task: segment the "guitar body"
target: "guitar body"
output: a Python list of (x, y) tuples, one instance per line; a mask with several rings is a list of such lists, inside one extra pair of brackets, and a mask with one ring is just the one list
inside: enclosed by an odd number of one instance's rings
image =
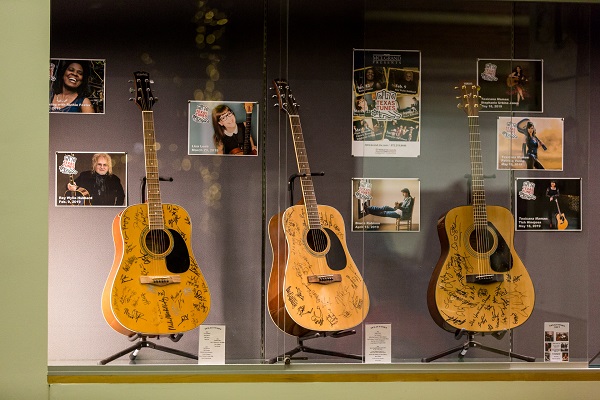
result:
[(161, 204), (164, 217), (164, 229), (149, 229), (148, 204), (136, 204), (128, 207), (115, 217), (112, 228), (115, 247), (114, 261), (102, 295), (102, 309), (105, 320), (116, 331), (129, 336), (135, 333), (147, 335), (158, 335), (182, 333), (195, 328), (203, 322), (209, 313), (210, 305), (210, 296), (207, 284), (198, 266), (193, 254), (190, 242), (192, 227), (190, 217), (181, 206), (170, 204)]
[(510, 76), (508, 77), (507, 78), (506, 83), (509, 88), (512, 88), (516, 86), (520, 83), (520, 78), (516, 76)]
[(283, 331), (291, 335), (300, 336), (310, 331), (333, 332), (353, 328), (363, 321), (369, 311), (369, 299), (366, 285), (346, 246), (344, 222), (339, 212), (331, 206), (318, 205), (318, 213), (322, 228), (317, 231), (308, 227), (305, 205), (296, 205), (273, 217), (269, 224), (269, 236), (274, 255), (274, 259), (268, 286), (268, 308), (274, 323)]
[(231, 155), (257, 155), (257, 154), (256, 150), (252, 149), (250, 149), (246, 154), (242, 148), (236, 147), (238, 148), (235, 148), (228, 153)]
[(561, 213), (559, 204), (557, 199), (553, 199), (556, 203), (557, 209), (558, 211), (556, 215), (557, 225), (557, 229), (560, 230), (564, 230), (568, 227), (568, 222), (566, 218), (564, 213)]
[(567, 228), (568, 224), (568, 222), (564, 214), (565, 213), (560, 213), (556, 215), (557, 222), (557, 226), (558, 230), (564, 230)]
[(476, 240), (473, 206), (463, 206), (452, 209), (438, 221), (438, 231), (442, 252), (431, 278), (428, 289), (428, 308), (433, 319), (442, 328), (452, 332), (463, 329), (470, 332), (496, 332), (514, 328), (524, 323), (532, 313), (535, 299), (533, 284), (529, 275), (513, 247), (514, 218), (508, 209), (497, 206), (487, 206), (487, 230), (482, 244)]

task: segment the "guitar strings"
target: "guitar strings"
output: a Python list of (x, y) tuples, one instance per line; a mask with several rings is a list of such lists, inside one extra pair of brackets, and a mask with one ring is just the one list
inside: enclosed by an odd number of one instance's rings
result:
[[(309, 235), (315, 251), (319, 253), (323, 252), (326, 248), (327, 240), (326, 235), (323, 234), (318, 211), (318, 202), (317, 204), (309, 165), (299, 117), (290, 113), (289, 116), (297, 159), (299, 173), (301, 174), (300, 179), (302, 191), (309, 230), (308, 229), (307, 240)], [(318, 263), (319, 273), (324, 273), (325, 271), (323, 266), (325, 259), (319, 258)], [(295, 104), (290, 108), (295, 110)]]
[(473, 213), (477, 248), (475, 250), (478, 255), (485, 254), (485, 257), (477, 256), (477, 268), (479, 274), (490, 273), (488, 258), (487, 254), (490, 249), (490, 235), (488, 235), (488, 223), (485, 199), (483, 172), (481, 154), (481, 146), (478, 119), (478, 115), (469, 115), (469, 122), (471, 158), (473, 201)]
[[(162, 254), (166, 249), (166, 239), (164, 233), (164, 224), (158, 176), (158, 162), (156, 154), (156, 144), (154, 134), (154, 127), (152, 111), (144, 111), (144, 131), (147, 185), (147, 202), (150, 242), (150, 252)], [(160, 267), (164, 264), (158, 261), (155, 257), (151, 257), (149, 268), (153, 275), (159, 275), (167, 273)]]

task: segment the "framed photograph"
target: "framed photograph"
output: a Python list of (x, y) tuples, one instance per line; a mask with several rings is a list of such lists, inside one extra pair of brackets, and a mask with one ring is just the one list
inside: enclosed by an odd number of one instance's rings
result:
[(481, 112), (520, 112), (539, 113), (543, 112), (543, 60), (519, 59), (477, 59), (477, 76), (481, 99)]
[(353, 205), (352, 212), (352, 231), (383, 232), (420, 232), (420, 181), (416, 178), (352, 178)]
[(582, 230), (581, 211), (581, 178), (516, 178), (515, 183), (515, 226), (517, 231), (554, 231), (558, 232)]
[(109, 207), (127, 206), (127, 154), (122, 152), (84, 152), (62, 151), (56, 152), (55, 185), (55, 206), (60, 207), (85, 206), (96, 207), (100, 206)]
[(535, 169), (551, 171), (563, 171), (564, 118), (543, 118), (530, 116), (532, 117), (499, 117), (497, 121), (497, 170), (526, 169)]
[(205, 101), (189, 101), (188, 108), (188, 155), (221, 155), (228, 156), (233, 155), (254, 156), (258, 155), (258, 147), (259, 108), (257, 102), (227, 102)]
[(99, 59), (51, 59), (49, 74), (49, 113), (82, 114), (105, 114), (105, 60)]

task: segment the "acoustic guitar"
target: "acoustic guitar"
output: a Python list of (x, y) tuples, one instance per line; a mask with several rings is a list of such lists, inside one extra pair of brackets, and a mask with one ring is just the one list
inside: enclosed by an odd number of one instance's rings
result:
[[(91, 200), (91, 196), (88, 190), (82, 187), (77, 186), (76, 190), (67, 190), (64, 195), (66, 197), (70, 197), (72, 200), (70, 205), (83, 205), (85, 206), (92, 205)], [(74, 181), (73, 174), (69, 174), (69, 185), (76, 186)]]
[(244, 105), (246, 113), (246, 117), (244, 139), (243, 146), (237, 147), (231, 150), (228, 154), (237, 155), (255, 155), (257, 154), (256, 150), (252, 148), (251, 143), (251, 127), (253, 103), (245, 103)]
[(142, 111), (145, 164), (147, 184), (147, 203), (129, 206), (115, 217), (112, 228), (115, 251), (114, 261), (102, 294), (102, 309), (105, 320), (117, 332), (130, 336), (136, 333), (148, 335), (176, 334), (194, 329), (204, 321), (210, 310), (210, 296), (208, 286), (194, 257), (190, 242), (192, 235), (191, 219), (185, 210), (179, 205), (162, 203), (160, 194), (158, 165), (152, 107), (156, 100), (151, 92), (149, 74), (145, 72), (135, 72), (135, 101)]
[(557, 229), (560, 230), (564, 230), (568, 227), (568, 222), (566, 218), (564, 213), (562, 213), (560, 209), (558, 200), (555, 197), (554, 201), (556, 202), (558, 212), (556, 216), (557, 222)]
[(292, 134), (302, 191), (302, 203), (289, 207), (283, 212), (272, 217), (269, 223), (269, 237), (273, 253), (273, 262), (268, 285), (268, 310), (273, 321), (278, 328), (291, 335), (300, 336), (311, 331), (326, 332), (335, 332), (353, 328), (363, 321), (369, 311), (369, 297), (365, 283), (347, 248), (343, 217), (335, 208), (317, 203), (296, 103), (286, 82), (282, 80), (275, 80), (274, 85), (280, 108), (288, 115)]
[(478, 114), (479, 102), (478, 87), (466, 81), (461, 87), (462, 92), (460, 108), (464, 109), (468, 116), (470, 142), (472, 205), (453, 208), (439, 219), (437, 227), (442, 250), (428, 287), (427, 301), (430, 314), (436, 323), (442, 328), (452, 332), (463, 330), (476, 333), (497, 332), (514, 328), (524, 323), (530, 316), (534, 307), (534, 288), (528, 273), (513, 246), (514, 218), (510, 211), (504, 207), (486, 205)]

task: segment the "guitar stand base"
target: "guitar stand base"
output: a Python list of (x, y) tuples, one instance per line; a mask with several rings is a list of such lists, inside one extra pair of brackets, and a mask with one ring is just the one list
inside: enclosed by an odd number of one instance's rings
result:
[[(131, 341), (139, 339), (137, 343), (111, 356), (100, 361), (99, 364), (104, 365), (131, 352), (129, 357), (132, 362), (134, 362), (140, 350), (146, 347), (151, 348), (156, 350), (173, 354), (188, 358), (198, 360), (197, 356), (193, 354), (154, 343), (147, 340), (148, 336), (147, 336), (138, 333), (129, 338)], [(182, 335), (181, 333), (176, 335), (168, 335), (173, 342), (178, 342)], [(159, 335), (156, 339), (160, 339)]]
[(287, 365), (291, 364), (291, 360), (307, 360), (309, 357), (295, 357), (293, 356), (301, 352), (331, 356), (336, 357), (354, 359), (363, 361), (364, 357), (361, 355), (357, 355), (338, 352), (314, 348), (303, 345), (304, 340), (325, 337), (329, 336), (334, 338), (338, 338), (350, 335), (355, 334), (356, 330), (345, 330), (331, 333), (325, 332), (313, 332), (297, 338), (298, 344), (294, 349), (286, 352), (282, 355), (269, 359), (269, 364), (273, 364), (281, 360)]
[(592, 364), (593, 361), (599, 356), (600, 356), (600, 351), (594, 355), (589, 361), (588, 364)]
[[(459, 346), (447, 350), (441, 353), (421, 359), (422, 362), (430, 362), (454, 353), (458, 352), (460, 360), (465, 356), (469, 348), (478, 348), (483, 350), (529, 362), (534, 362), (536, 357), (527, 356), (518, 354), (511, 351), (504, 350), (484, 345), (474, 340), (475, 332), (465, 332), (463, 329), (456, 332), (455, 336), (458, 341), (464, 334), (467, 334), (468, 338), (466, 342)], [(495, 332), (491, 334), (498, 339), (502, 338), (507, 331), (502, 332)]]

